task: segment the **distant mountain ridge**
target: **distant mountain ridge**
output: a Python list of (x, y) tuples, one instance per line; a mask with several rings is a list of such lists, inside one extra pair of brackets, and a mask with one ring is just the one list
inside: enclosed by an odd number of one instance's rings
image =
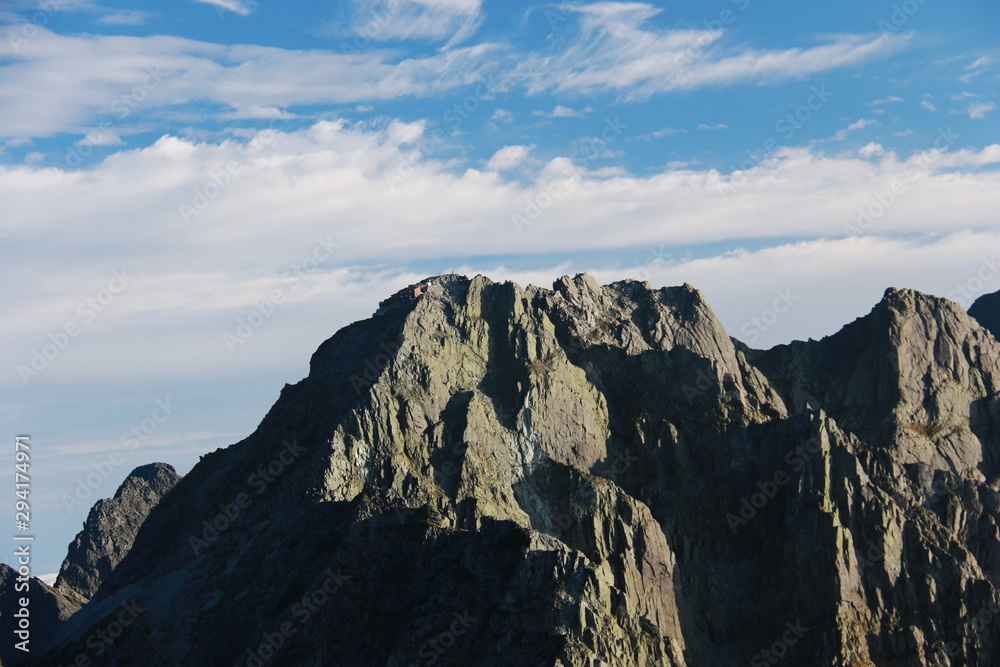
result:
[[(631, 280), (601, 286), (588, 275), (560, 278), (550, 290), (448, 274), (435, 278), (435, 288), (388, 302), (371, 318), (345, 327), (314, 352), (308, 377), (284, 389), (253, 435), (208, 455), (153, 506), (118, 567), (83, 586), (92, 599), (60, 626), (50, 651), (22, 664), (71, 664), (82, 655), (94, 665), (597, 665), (987, 665), (1000, 650), (1000, 347), (996, 335), (997, 299), (983, 297), (967, 313), (951, 301), (891, 288), (870, 313), (824, 339), (754, 351), (728, 335), (699, 292), (689, 285), (658, 289)], [(123, 615), (133, 613), (114, 641), (95, 650), (92, 639)]]

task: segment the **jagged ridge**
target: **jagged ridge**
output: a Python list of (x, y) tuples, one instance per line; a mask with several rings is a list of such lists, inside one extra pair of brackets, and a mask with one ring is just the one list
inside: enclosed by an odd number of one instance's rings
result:
[(86, 607), (69, 621), (48, 660), (70, 660), (119, 607), (135, 599), (145, 611), (95, 664), (142, 655), (143, 664), (243, 664), (269, 650), (289, 664), (435, 664), (660, 665), (739, 664), (781, 655), (798, 664), (983, 664), (1000, 643), (1000, 623), (971, 624), (979, 614), (997, 614), (1000, 541), (996, 531), (1000, 344), (950, 301), (892, 289), (870, 314), (825, 340), (755, 352), (729, 337), (697, 291), (688, 286), (655, 290), (631, 280), (601, 287), (589, 276), (559, 279), (552, 290), (445, 275), (426, 296), (390, 303), (374, 317), (341, 330), (315, 352), (307, 379), (286, 388), (253, 436), (204, 458), (148, 517), (128, 554)]

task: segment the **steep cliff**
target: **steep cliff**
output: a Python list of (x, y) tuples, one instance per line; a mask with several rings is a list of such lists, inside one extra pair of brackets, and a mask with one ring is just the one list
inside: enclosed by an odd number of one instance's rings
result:
[[(242, 442), (207, 455), (150, 514), (129, 552), (84, 608), (65, 623), (50, 653), (33, 664), (69, 663), (82, 654), (94, 664), (174, 664), (411, 665), (731, 665), (741, 664), (918, 665), (984, 664), (1000, 645), (998, 496), (1000, 343), (952, 302), (892, 289), (870, 314), (821, 341), (755, 351), (730, 338), (698, 292), (689, 286), (657, 289), (630, 280), (601, 287), (587, 275), (559, 279), (551, 290), (459, 276), (440, 276), (421, 299), (400, 299), (337, 333), (313, 354), (308, 378), (286, 387), (256, 431)], [(90, 645), (117, 622), (114, 641)]]
[(90, 511), (83, 528), (69, 546), (67, 556), (62, 564), (54, 587), (61, 592), (75, 594), (85, 600), (90, 598), (131, 548), (137, 531), (153, 508), (180, 478), (171, 465), (154, 463), (135, 468), (118, 488), (114, 497), (97, 501)]

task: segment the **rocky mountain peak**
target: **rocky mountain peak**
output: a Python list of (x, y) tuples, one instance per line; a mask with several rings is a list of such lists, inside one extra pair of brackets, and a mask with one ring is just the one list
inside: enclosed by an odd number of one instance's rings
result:
[(138, 467), (131, 472), (118, 488), (113, 498), (99, 500), (91, 509), (81, 531), (70, 545), (67, 556), (63, 562), (54, 587), (58, 591), (75, 594), (84, 600), (90, 599), (132, 547), (136, 534), (149, 513), (176, 484), (180, 478), (172, 466), (162, 463), (153, 463)]
[(146, 612), (114, 645), (102, 665), (142, 657), (144, 664), (250, 664), (266, 653), (288, 664), (411, 664), (680, 665), (761, 663), (780, 649), (792, 664), (980, 664), (1000, 646), (1000, 623), (967, 632), (969, 619), (1000, 604), (997, 469), (1000, 434), (997, 406), (998, 342), (953, 303), (908, 290), (890, 289), (871, 312), (828, 338), (758, 352), (730, 338), (699, 292), (688, 285), (659, 289), (631, 280), (601, 286), (591, 276), (562, 277), (550, 289), (451, 275), (431, 278), (390, 295), (371, 318), (342, 328), (313, 354), (308, 377), (285, 388), (256, 431), (239, 443), (206, 456), (150, 513), (129, 554), (67, 626), (47, 660), (71, 660), (85, 640), (84, 629), (103, 624), (118, 607), (136, 600)]

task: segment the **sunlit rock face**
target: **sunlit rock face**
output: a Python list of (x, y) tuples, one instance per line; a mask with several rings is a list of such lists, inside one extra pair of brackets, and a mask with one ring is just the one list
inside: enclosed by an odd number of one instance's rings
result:
[[(871, 313), (824, 340), (754, 351), (728, 335), (699, 292), (690, 286), (657, 289), (631, 280), (600, 287), (589, 275), (561, 278), (550, 290), (451, 275), (431, 279), (330, 338), (313, 354), (308, 377), (285, 389), (253, 435), (207, 456), (156, 505), (136, 536), (131, 550), (61, 631), (50, 652), (29, 664), (69, 664), (82, 653), (94, 664), (381, 665), (924, 665), (987, 664), (1000, 649), (1000, 493), (1000, 343), (976, 320), (949, 301), (891, 288)], [(87, 640), (125, 615), (118, 636), (97, 654)]]

